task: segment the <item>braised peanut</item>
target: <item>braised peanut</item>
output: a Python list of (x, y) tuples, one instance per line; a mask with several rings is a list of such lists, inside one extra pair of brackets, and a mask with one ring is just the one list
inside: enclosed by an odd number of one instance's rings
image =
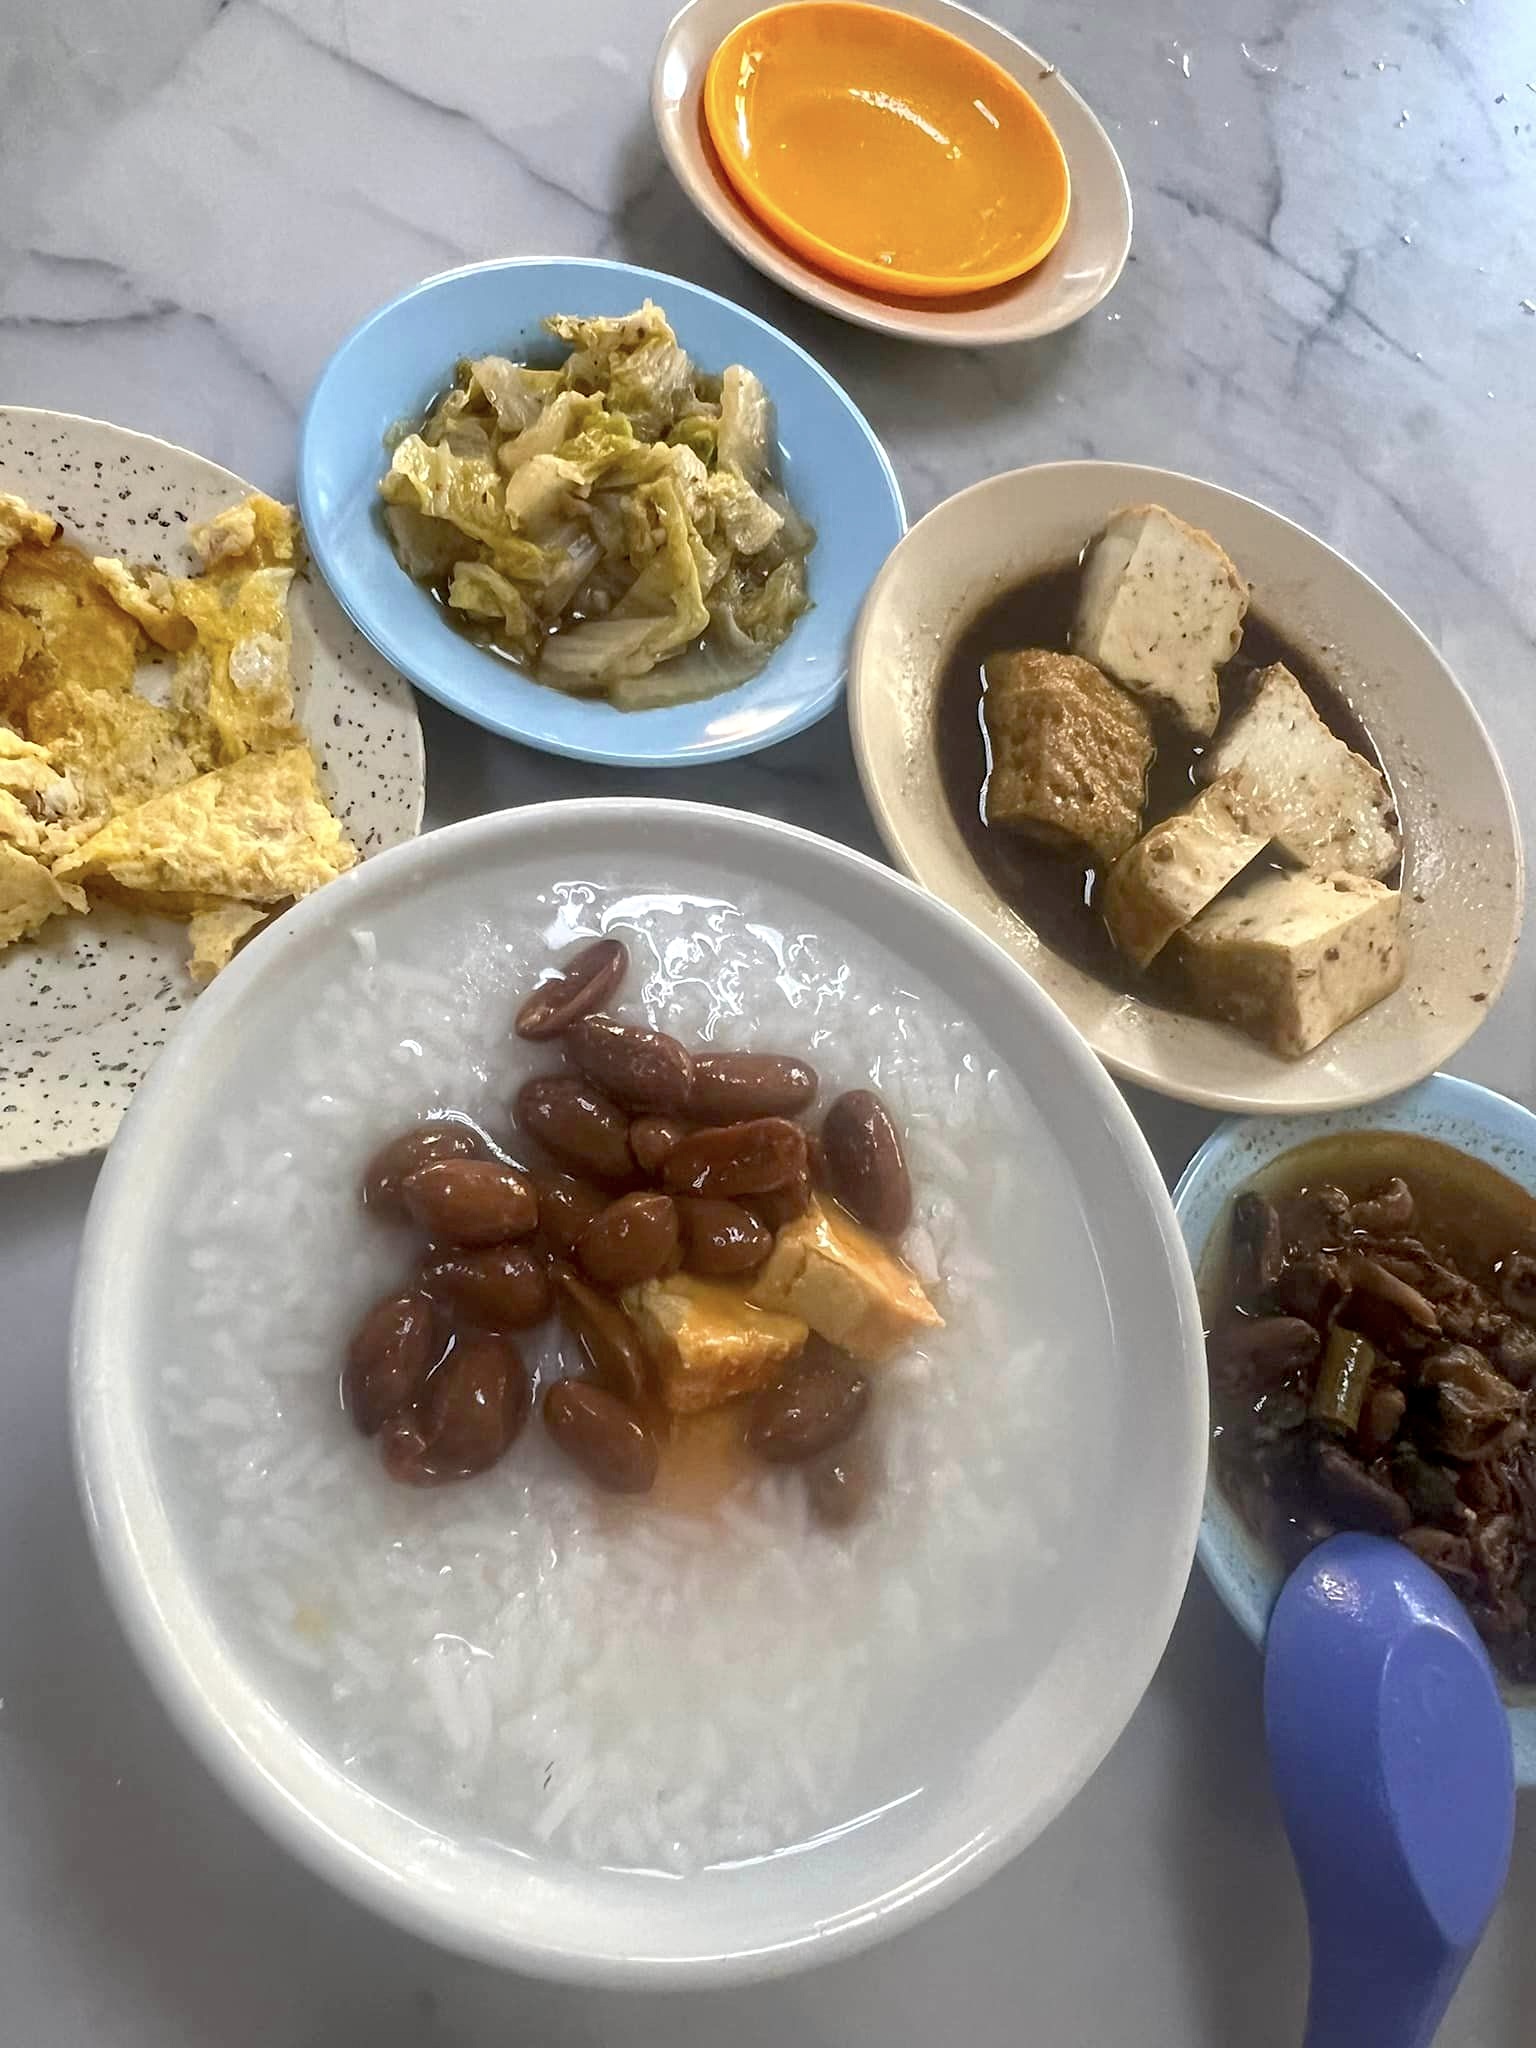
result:
[[(580, 1377), (551, 1384), (541, 1400), (552, 1443), (602, 1489), (640, 1495), (656, 1484), (661, 1456), (652, 1358), (619, 1294), (682, 1270), (700, 1280), (736, 1281), (739, 1292), (772, 1254), (776, 1233), (809, 1209), (816, 1189), (874, 1230), (893, 1236), (909, 1221), (912, 1200), (900, 1138), (878, 1097), (864, 1089), (838, 1097), (815, 1136), (797, 1121), (819, 1095), (817, 1069), (790, 1054), (690, 1049), (676, 1036), (602, 1013), (630, 966), (626, 946), (606, 938), (583, 946), (521, 1000), (513, 1024), (519, 1039), (558, 1042), (566, 1067), (526, 1079), (511, 1106), (517, 1131), (531, 1142), (526, 1168), (466, 1116), (432, 1118), (403, 1133), (368, 1163), (362, 1196), (369, 1209), (410, 1219), (430, 1240), (406, 1289), (376, 1304), (354, 1334), (343, 1370), (343, 1398), (360, 1431), (377, 1436), (385, 1472), (405, 1483), (427, 1487), (488, 1470), (526, 1425), (535, 1385), (511, 1335), (558, 1315), (567, 1368), (581, 1349)], [(832, 1529), (861, 1514), (880, 1467), (861, 1428), (872, 1383), (856, 1362), (815, 1335), (774, 1384), (716, 1415), (737, 1471), (747, 1452), (771, 1465), (800, 1466), (809, 1512)], [(685, 1334), (703, 1346), (734, 1334), (727, 1300), (675, 1277), (679, 1297), (695, 1286), (700, 1327)]]
[(602, 1384), (625, 1401), (638, 1402), (647, 1390), (647, 1371), (645, 1357), (636, 1330), (624, 1310), (591, 1287), (571, 1267), (557, 1262), (552, 1271), (557, 1311), (563, 1324), (576, 1338)]
[(683, 1249), (683, 1268), (700, 1277), (722, 1276), (752, 1271), (764, 1262), (772, 1248), (773, 1234), (736, 1202), (685, 1195), (676, 1199)]
[(543, 1041), (560, 1035), (583, 1017), (598, 1009), (622, 982), (630, 963), (627, 948), (618, 940), (607, 938), (594, 941), (575, 955), (560, 973), (536, 987), (520, 1006), (513, 1025), (517, 1035), (526, 1040)]
[(386, 1470), (395, 1479), (418, 1485), (433, 1485), (473, 1475), (495, 1465), (525, 1424), (531, 1401), (531, 1386), (517, 1349), (507, 1337), (476, 1333), (460, 1337), (431, 1378), (413, 1410), (395, 1415), (382, 1434), (381, 1451)]
[(534, 1173), (533, 1178), (538, 1197), (540, 1234), (554, 1251), (571, 1253), (589, 1226), (608, 1204), (609, 1196), (588, 1182), (559, 1172)]
[(808, 1107), (815, 1097), (819, 1086), (817, 1071), (800, 1059), (772, 1054), (727, 1052), (694, 1055), (692, 1088), (687, 1103), (689, 1114), (702, 1121), (717, 1123), (736, 1122), (765, 1117), (790, 1117)]
[(623, 1111), (589, 1081), (575, 1076), (554, 1075), (530, 1079), (518, 1092), (513, 1113), (518, 1127), (566, 1165), (603, 1181), (624, 1183), (633, 1179), (635, 1168), (628, 1141), (628, 1119)]
[(743, 1203), (755, 1220), (772, 1235), (804, 1214), (810, 1205), (813, 1191), (811, 1173), (807, 1167), (782, 1187), (743, 1199)]
[(543, 1414), (550, 1436), (557, 1446), (605, 1490), (625, 1494), (647, 1493), (655, 1483), (659, 1455), (653, 1437), (626, 1404), (599, 1386), (568, 1380), (553, 1384), (544, 1397)]
[(590, 1280), (612, 1292), (654, 1278), (675, 1264), (680, 1230), (675, 1206), (669, 1195), (653, 1193), (629, 1194), (610, 1204), (587, 1229), (577, 1247), (577, 1258)]
[(602, 1016), (588, 1016), (575, 1025), (566, 1036), (564, 1050), (567, 1060), (621, 1106), (637, 1113), (676, 1114), (687, 1105), (694, 1066), (686, 1047), (667, 1034)]
[(663, 1184), (669, 1191), (721, 1198), (758, 1195), (789, 1185), (806, 1171), (806, 1136), (798, 1126), (779, 1118), (764, 1118), (747, 1122), (702, 1129), (680, 1143), (669, 1156), (663, 1168)]
[(911, 1187), (899, 1135), (882, 1101), (872, 1090), (860, 1089), (839, 1095), (826, 1114), (820, 1137), (820, 1168), (829, 1193), (860, 1222), (876, 1232), (893, 1236), (904, 1230), (911, 1217)]
[(450, 1303), (492, 1330), (507, 1330), (533, 1327), (550, 1313), (551, 1293), (545, 1257), (528, 1245), (505, 1243), (477, 1249), (459, 1250), (426, 1260), (420, 1270), (417, 1283), (423, 1293)]
[(420, 1167), (442, 1160), (482, 1156), (484, 1148), (480, 1135), (467, 1122), (448, 1118), (429, 1120), (405, 1132), (380, 1149), (368, 1164), (362, 1182), (362, 1198), (369, 1209), (402, 1216), (405, 1212), (400, 1190), (405, 1177)]
[(402, 1292), (379, 1301), (367, 1312), (350, 1342), (341, 1386), (345, 1405), (361, 1434), (373, 1436), (390, 1417), (415, 1399), (440, 1352), (433, 1304), (419, 1292)]
[(538, 1223), (538, 1200), (532, 1184), (523, 1173), (490, 1160), (454, 1159), (432, 1162), (409, 1173), (401, 1183), (401, 1196), (408, 1215), (437, 1242), (465, 1246), (490, 1245), (532, 1234)]
[(650, 1177), (658, 1175), (671, 1151), (695, 1128), (690, 1122), (676, 1118), (656, 1116), (639, 1116), (630, 1124), (629, 1142), (636, 1164), (643, 1173)]
[(831, 1353), (818, 1352), (806, 1356), (755, 1398), (745, 1437), (747, 1447), (766, 1462), (798, 1463), (830, 1450), (850, 1436), (863, 1415), (871, 1391), (868, 1378)]

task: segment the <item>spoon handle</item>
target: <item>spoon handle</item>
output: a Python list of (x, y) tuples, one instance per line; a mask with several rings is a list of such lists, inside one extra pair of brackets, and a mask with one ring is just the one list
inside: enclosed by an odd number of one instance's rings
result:
[(1357, 1927), (1341, 1936), (1314, 1926), (1311, 1977), (1304, 2048), (1429, 2048), (1469, 1959), (1463, 1951), (1450, 1950), (1426, 1930), (1417, 1954), (1407, 1942), (1389, 1952), (1375, 1946)]

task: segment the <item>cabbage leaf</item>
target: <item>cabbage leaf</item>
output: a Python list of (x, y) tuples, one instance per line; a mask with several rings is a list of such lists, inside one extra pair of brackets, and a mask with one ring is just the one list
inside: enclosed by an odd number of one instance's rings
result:
[(539, 367), (496, 353), (459, 362), (451, 385), (418, 425), (391, 434), (391, 463), (380, 484), (387, 532), (404, 569), (433, 586), (468, 632), (503, 648), (548, 685), (637, 709), (729, 689), (761, 666), (809, 605), (804, 564), (816, 537), (773, 478), (773, 415), (768, 393), (753, 372), (732, 364), (719, 377), (695, 369), (661, 308), (649, 302), (622, 318), (555, 315), (544, 324), (567, 353), (558, 367)]

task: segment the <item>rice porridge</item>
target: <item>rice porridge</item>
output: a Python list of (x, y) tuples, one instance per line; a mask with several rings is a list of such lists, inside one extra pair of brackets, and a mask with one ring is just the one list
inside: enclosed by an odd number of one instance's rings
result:
[[(1110, 1317), (1070, 1172), (1039, 1114), (942, 992), (835, 917), (785, 929), (766, 900), (629, 891), (602, 873), (508, 905), (504, 925), (450, 918), (387, 953), (366, 928), (353, 931), (355, 956), (271, 1054), (272, 1085), (246, 1122), (217, 1121), (201, 1199), (174, 1249), (187, 1286), (155, 1390), (171, 1515), (210, 1580), (227, 1633), (302, 1736), (366, 1787), (448, 1833), (472, 1832), (510, 1853), (661, 1874), (743, 1862), (840, 1834), (915, 1796), (952, 1747), (982, 1742), (1056, 1648), (1073, 1594), (1064, 1558), (1074, 1521), (1101, 1505), (1093, 1472), (1065, 1467), (1058, 1447), (1109, 1427)], [(875, 1371), (883, 1480), (866, 1516), (843, 1532), (814, 1525), (797, 1472), (761, 1466), (703, 1513), (600, 1494), (530, 1425), (494, 1470), (429, 1492), (393, 1485), (340, 1410), (337, 1367), (357, 1317), (401, 1269), (400, 1240), (364, 1216), (356, 1192), (365, 1161), (401, 1126), (432, 1110), (462, 1110), (502, 1136), (517, 1086), (549, 1061), (510, 1033), (512, 1012), (552, 958), (601, 933), (622, 937), (635, 963), (611, 1013), (717, 1050), (771, 1045), (815, 1062), (823, 1105), (842, 1089), (877, 1087), (905, 1133), (915, 1206), (901, 1249), (946, 1320)], [(1068, 1343), (1032, 1335), (1034, 1288), (1077, 1301)], [(536, 1369), (567, 1339), (552, 1325), (521, 1346)]]

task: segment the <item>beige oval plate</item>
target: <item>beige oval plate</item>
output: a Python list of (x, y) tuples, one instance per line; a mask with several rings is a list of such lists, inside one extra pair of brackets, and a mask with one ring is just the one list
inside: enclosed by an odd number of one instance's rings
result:
[[(864, 789), (887, 847), (906, 871), (1006, 948), (1060, 1005), (1113, 1072), (1164, 1094), (1219, 1110), (1319, 1112), (1382, 1098), (1422, 1078), (1456, 1053), (1487, 1015), (1507, 976), (1521, 929), (1524, 881), (1520, 832), (1504, 773), (1473, 707), (1430, 642), (1377, 586), (1319, 539), (1251, 500), (1176, 473), (1106, 462), (1048, 464), (995, 476), (941, 503), (895, 549), (868, 595), (856, 639), (849, 685), (850, 723)], [(1154, 501), (1215, 535), (1254, 587), (1254, 607), (1285, 636), (1310, 648), (1373, 738), (1397, 799), (1405, 835), (1404, 930), (1409, 969), (1401, 989), (1297, 1062), (1286, 1061), (1233, 1031), (1112, 990), (1055, 951), (998, 898), (968, 852), (946, 804), (933, 745), (936, 685), (958, 633), (999, 593), (1042, 569), (1073, 559), (1118, 506)]]
[[(0, 950), (0, 1172), (89, 1153), (109, 1143), (138, 1083), (196, 995), (185, 969), (185, 927), (101, 907), (87, 919), (54, 919), (37, 938)], [(253, 486), (213, 462), (170, 443), (76, 415), (0, 407), (0, 487), (56, 514), (67, 537), (91, 549), (185, 574), (194, 566), (183, 539), (187, 529), (249, 493)], [(425, 795), (422, 737), (410, 687), (356, 634), (313, 570), (291, 589), (292, 672), (299, 717), (314, 747), (325, 793), (365, 857), (417, 834)]]
[(706, 133), (701, 104), (704, 76), (717, 46), (734, 27), (762, 10), (761, 0), (690, 0), (666, 30), (652, 76), (652, 112), (660, 144), (675, 175), (701, 213), (745, 259), (800, 298), (854, 324), (915, 341), (963, 347), (995, 346), (1039, 338), (1081, 319), (1114, 288), (1130, 250), (1132, 217), (1129, 187), (1110, 138), (1084, 101), (1051, 64), (1006, 31), (950, 0), (900, 0), (899, 10), (952, 32), (993, 60), (1026, 89), (1054, 129), (1069, 163), (1072, 197), (1068, 223), (1053, 251), (1032, 272), (990, 292), (941, 301), (910, 300), (861, 292), (804, 262), (760, 225), (735, 196)]

